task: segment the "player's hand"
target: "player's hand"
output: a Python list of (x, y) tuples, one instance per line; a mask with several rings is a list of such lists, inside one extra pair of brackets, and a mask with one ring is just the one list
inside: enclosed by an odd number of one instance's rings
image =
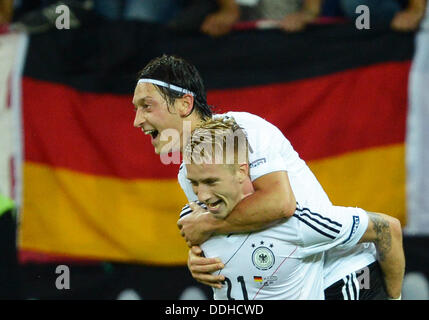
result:
[(306, 11), (302, 10), (291, 14), (286, 15), (280, 22), (279, 25), (280, 28), (287, 32), (298, 32), (304, 30), (306, 26), (316, 18), (316, 16)]
[(203, 22), (201, 26), (201, 31), (206, 34), (213, 37), (217, 37), (222, 36), (230, 32), (233, 26), (239, 19), (239, 12), (232, 10), (224, 10), (208, 15)]
[(189, 251), (187, 264), (193, 278), (199, 282), (212, 287), (220, 289), (222, 286), (221, 282), (225, 280), (225, 277), (222, 275), (213, 275), (210, 273), (223, 269), (224, 265), (219, 258), (207, 258), (203, 257), (201, 248), (197, 246), (193, 246)]
[(184, 238), (188, 246), (190, 247), (193, 245), (198, 245), (202, 243), (208, 239), (212, 234), (211, 227), (217, 218), (213, 218), (211, 213), (202, 208), (192, 201), (189, 205), (193, 212), (180, 219), (177, 223), (181, 234)]
[(406, 9), (402, 11), (397, 13), (393, 19), (391, 23), (391, 26), (394, 30), (402, 32), (408, 32), (413, 31), (417, 29), (421, 20), (423, 17), (424, 13), (419, 10), (410, 9)]

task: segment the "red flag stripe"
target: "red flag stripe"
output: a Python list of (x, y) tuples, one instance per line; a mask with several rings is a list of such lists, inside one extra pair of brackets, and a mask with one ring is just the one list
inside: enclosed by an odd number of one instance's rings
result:
[[(385, 63), (300, 81), (247, 88), (209, 91), (208, 98), (210, 104), (224, 106), (218, 111), (239, 110), (251, 112), (260, 115), (280, 128), (292, 143), (303, 159), (307, 161), (386, 144), (404, 142), (408, 74), (410, 66), (409, 62), (397, 63)], [(134, 114), (130, 95), (97, 94), (80, 92), (67, 86), (25, 78), (24, 85), (25, 160), (66, 168), (90, 174), (114, 176), (129, 179), (140, 178), (171, 178), (176, 176), (178, 166), (163, 165), (151, 146), (149, 139), (132, 126)]]

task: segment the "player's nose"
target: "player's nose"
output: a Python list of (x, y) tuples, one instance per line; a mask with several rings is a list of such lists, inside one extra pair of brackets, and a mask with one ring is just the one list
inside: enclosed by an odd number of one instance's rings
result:
[(146, 117), (144, 113), (141, 109), (142, 108), (138, 108), (136, 112), (135, 118), (134, 121), (134, 127), (139, 128), (143, 126), (143, 125), (146, 121)]
[(205, 203), (205, 202), (209, 201), (212, 196), (212, 194), (208, 188), (203, 185), (199, 185), (197, 189), (197, 196), (199, 200), (200, 201)]

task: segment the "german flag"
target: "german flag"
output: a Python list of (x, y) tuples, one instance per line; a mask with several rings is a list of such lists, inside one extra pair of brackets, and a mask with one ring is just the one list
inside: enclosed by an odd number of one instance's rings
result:
[(405, 190), (404, 145), (408, 76), (413, 49), (413, 35), (397, 34), (387, 30), (357, 30), (351, 25), (341, 25), (312, 27), (302, 34), (288, 35), (276, 30), (238, 32), (220, 39), (191, 35), (170, 34), (154, 26), (129, 22), (121, 24), (105, 24), (92, 27), (84, 32), (77, 30), (58, 30), (31, 37), (23, 84), (24, 155), (24, 193), (19, 239), (21, 261), (48, 261), (61, 257), (143, 263), (158, 265), (182, 265), (186, 262), (187, 248), (177, 229), (176, 223), (180, 210), (187, 201), (176, 180), (178, 165), (163, 165), (145, 136), (133, 127), (134, 111), (131, 103), (137, 73), (149, 60), (164, 53), (178, 54), (196, 65), (205, 80), (209, 103), (217, 107), (216, 112), (245, 111), (262, 116), (280, 129), (311, 168), (335, 204), (360, 207), (393, 215), (405, 223)]

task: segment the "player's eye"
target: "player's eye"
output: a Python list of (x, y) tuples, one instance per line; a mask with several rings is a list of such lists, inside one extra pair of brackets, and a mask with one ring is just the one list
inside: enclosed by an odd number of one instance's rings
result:
[(192, 186), (198, 186), (198, 183), (196, 181), (190, 180), (189, 180)]
[(149, 110), (151, 106), (146, 104), (145, 104), (138, 106), (134, 107), (134, 110), (136, 113), (139, 108), (146, 110)]

